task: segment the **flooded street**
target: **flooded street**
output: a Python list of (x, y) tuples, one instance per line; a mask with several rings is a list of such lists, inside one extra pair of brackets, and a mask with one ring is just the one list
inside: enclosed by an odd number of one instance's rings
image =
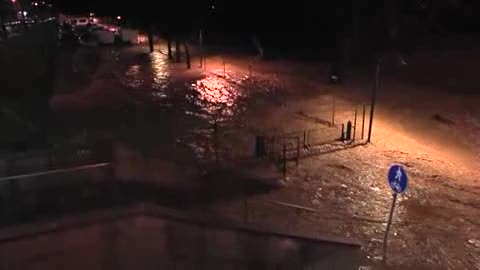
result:
[[(299, 164), (288, 162), (287, 177), (283, 178), (278, 166), (263, 159), (255, 159), (255, 136), (276, 136), (288, 133), (302, 134), (306, 130), (319, 130), (312, 139), (330, 141), (339, 137), (341, 124), (353, 119), (356, 104), (360, 116), (362, 105), (369, 101), (369, 85), (359, 80), (344, 86), (331, 86), (317, 78), (315, 72), (323, 73), (321, 69), (296, 69), (296, 64), (280, 63), (255, 63), (247, 59), (212, 57), (208, 59), (206, 69), (198, 68), (198, 59), (193, 58), (192, 69), (187, 70), (184, 64), (171, 64), (161, 43), (153, 54), (148, 54), (145, 47), (105, 48), (98, 49), (99, 65), (90, 71), (87, 64), (72, 62), (73, 67), (85, 68), (85, 78), (90, 81), (81, 89), (69, 92), (71, 81), (57, 84), (57, 93), (49, 102), (58, 115), (58, 121), (68, 132), (107, 137), (114, 141), (115, 176), (122, 181), (150, 181), (169, 188), (195, 188), (209, 183), (199, 183), (198, 178), (218, 169), (241, 171), (272, 185), (271, 191), (253, 195), (246, 195), (182, 209), (195, 214), (210, 213), (235, 221), (316, 236), (328, 235), (359, 239), (363, 246), (365, 269), (480, 269), (480, 174), (477, 170), (480, 166), (461, 161), (471, 157), (454, 142), (448, 141), (440, 148), (436, 143), (437, 128), (422, 137), (401, 123), (422, 123), (411, 114), (397, 115), (398, 119), (392, 117), (391, 111), (397, 104), (384, 94), (375, 124), (373, 143), (342, 150), (299, 158)], [(386, 177), (389, 166), (394, 163), (401, 164), (407, 169), (410, 179), (408, 191), (398, 199), (389, 238), (387, 263), (382, 262), (382, 243), (392, 196)], [(330, 128), (332, 100), (335, 95), (335, 125)], [(207, 186), (221, 193), (224, 186)], [(469, 114), (470, 120), (480, 121), (476, 114)], [(451, 133), (448, 128), (441, 126), (445, 133)], [(470, 148), (475, 153), (476, 142)], [(360, 138), (360, 127), (356, 135)]]

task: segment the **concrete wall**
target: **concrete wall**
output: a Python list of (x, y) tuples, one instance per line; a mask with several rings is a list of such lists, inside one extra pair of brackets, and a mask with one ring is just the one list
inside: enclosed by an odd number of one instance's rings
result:
[(150, 206), (146, 210), (138, 208), (107, 211), (80, 217), (75, 220), (58, 220), (49, 224), (34, 224), (24, 228), (9, 230), (0, 230), (0, 269), (6, 269), (358, 269), (360, 250), (358, 245), (327, 240), (303, 238), (259, 231), (254, 228), (243, 228), (226, 226), (221, 222), (204, 223), (192, 220), (173, 211)]

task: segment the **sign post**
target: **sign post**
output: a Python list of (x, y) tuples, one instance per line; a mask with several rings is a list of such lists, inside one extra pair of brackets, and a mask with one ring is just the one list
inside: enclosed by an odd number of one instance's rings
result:
[(392, 204), (390, 212), (384, 237), (383, 246), (383, 261), (386, 261), (387, 257), (387, 246), (388, 236), (392, 221), (397, 198), (398, 194), (404, 193), (407, 188), (408, 184), (408, 178), (407, 174), (405, 170), (402, 166), (398, 165), (394, 165), (390, 167), (388, 174), (388, 181), (391, 188), (393, 192), (393, 197)]

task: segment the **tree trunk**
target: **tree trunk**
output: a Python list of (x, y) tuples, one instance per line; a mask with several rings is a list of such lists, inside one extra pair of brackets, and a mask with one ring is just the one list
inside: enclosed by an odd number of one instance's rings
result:
[(172, 41), (170, 37), (169, 36), (167, 40), (168, 50), (168, 56), (169, 60), (173, 60), (172, 47)]
[(148, 29), (148, 39), (150, 51), (151, 54), (154, 50), (153, 37), (152, 29), (150, 26)]
[(189, 50), (187, 42), (184, 42), (185, 57), (186, 57), (187, 68), (190, 69), (191, 67), (190, 57)]
[(176, 58), (176, 62), (178, 63), (181, 62), (181, 53), (180, 42), (177, 38), (175, 41), (176, 56), (175, 54)]

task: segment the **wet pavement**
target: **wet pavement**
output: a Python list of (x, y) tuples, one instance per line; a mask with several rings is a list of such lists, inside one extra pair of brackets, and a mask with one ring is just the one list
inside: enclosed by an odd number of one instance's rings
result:
[[(254, 137), (260, 134), (280, 134), (324, 127), (331, 117), (332, 92), (337, 96), (336, 122), (341, 123), (352, 119), (354, 105), (363, 103), (369, 97), (346, 86), (337, 88), (312, 79), (307, 72), (298, 77), (295, 70), (282, 66), (289, 73), (283, 73), (269, 64), (258, 64), (252, 77), (244, 60), (229, 60), (224, 74), (222, 61), (212, 59), (208, 61), (207, 70), (194, 69), (186, 71), (184, 64), (171, 64), (161, 50), (147, 55), (145, 48), (130, 47), (117, 50), (106, 49), (99, 52), (101, 62), (90, 85), (80, 92), (56, 95), (51, 102), (72, 129), (105, 134), (118, 143), (116, 161), (120, 165), (116, 177), (128, 181), (143, 179), (161, 182), (168, 186), (195, 187), (198, 176), (215, 167), (240, 167), (248, 171), (251, 165), (238, 165), (253, 158), (254, 150)], [(287, 179), (281, 179), (277, 173), (275, 185), (283, 188), (255, 195), (188, 208), (186, 212), (201, 213), (205, 211), (240, 222), (279, 227), (292, 232), (299, 231), (313, 235), (326, 233), (362, 239), (366, 269), (398, 268), (403, 269), (480, 269), (480, 188), (478, 172), (464, 164), (455, 163), (456, 155), (448, 159), (425, 147), (419, 139), (391, 124), (388, 111), (381, 108), (373, 144), (302, 159), (298, 167), (289, 161)], [(407, 169), (411, 179), (408, 192), (399, 199), (390, 236), (387, 264), (381, 262), (383, 234), (391, 200), (391, 193), (385, 180), (389, 164), (402, 163)], [(315, 212), (272, 204), (271, 200), (311, 207)], [(255, 175), (260, 178), (275, 167), (261, 164), (265, 169)], [(318, 138), (331, 139), (335, 134), (319, 133)], [(354, 84), (354, 89), (368, 89), (365, 85)]]

